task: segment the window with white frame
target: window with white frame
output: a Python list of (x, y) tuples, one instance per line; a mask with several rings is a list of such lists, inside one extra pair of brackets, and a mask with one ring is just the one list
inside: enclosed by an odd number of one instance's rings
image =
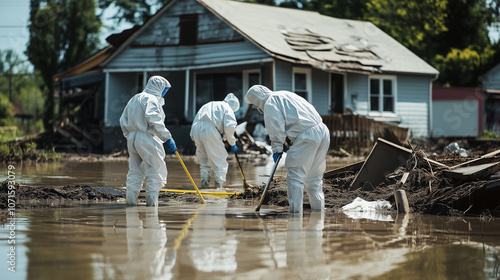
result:
[(372, 113), (375, 112), (383, 114), (384, 113), (395, 113), (395, 102), (396, 98), (395, 81), (395, 77), (370, 77), (370, 90), (369, 88), (370, 95), (370, 110)]
[(293, 70), (293, 80), (292, 78), (293, 87), (292, 91), (299, 95), (300, 96), (311, 102), (311, 70), (306, 68), (298, 68), (294, 67)]

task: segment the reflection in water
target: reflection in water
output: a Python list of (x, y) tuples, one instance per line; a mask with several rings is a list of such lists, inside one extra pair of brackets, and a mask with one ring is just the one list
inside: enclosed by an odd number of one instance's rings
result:
[[(18, 276), (23, 279), (277, 279), (500, 279), (500, 222), (495, 220), (486, 223), (478, 219), (407, 215), (397, 215), (392, 222), (349, 218), (341, 213), (326, 213), (306, 211), (302, 214), (289, 214), (286, 209), (274, 208), (256, 213), (253, 206), (236, 205), (224, 198), (216, 198), (205, 204), (169, 205), (157, 207), (127, 207), (117, 204), (105, 204), (71, 208), (20, 210), (18, 239), (16, 245), (19, 258)], [(0, 228), (0, 252), (5, 255), (8, 250), (5, 225)], [(17, 279), (6, 268), (0, 271), (0, 279)]]
[[(118, 189), (124, 188), (126, 184), (126, 175), (128, 171), (128, 163), (126, 159), (121, 160), (89, 162), (68, 161), (63, 163), (58, 162), (52, 163), (26, 164), (19, 163), (16, 167), (16, 180), (25, 184), (32, 185), (63, 186), (70, 185), (82, 185), (97, 186)], [(257, 185), (267, 182), (267, 176), (273, 167), (274, 163), (272, 157), (268, 158), (248, 158), (242, 156), (240, 158), (246, 179), (251, 185)], [(170, 155), (166, 158), (167, 170), (168, 168), (167, 188), (178, 189), (192, 188), (192, 185), (177, 157)], [(243, 181), (236, 162), (234, 156), (228, 158), (229, 164), (225, 187), (229, 191), (240, 191), (243, 187)], [(192, 177), (197, 185), (201, 185), (200, 180), (200, 168), (195, 158), (186, 156), (183, 160)], [(332, 168), (342, 166), (348, 163), (343, 162), (330, 162), (327, 168)], [(280, 165), (275, 176), (286, 176), (286, 169)], [(0, 181), (4, 181), (6, 177), (0, 173)]]
[(309, 224), (303, 229), (303, 220), (302, 213), (290, 214), (288, 221), (286, 239), (287, 269), (286, 274), (286, 278), (290, 279), (294, 278), (299, 279), (330, 279), (330, 271), (326, 264), (326, 260), (323, 250), (324, 212), (311, 212), (309, 219)]
[(160, 224), (158, 218), (158, 207), (147, 207), (144, 221), (140, 219), (139, 214), (138, 207), (126, 207), (127, 246), (128, 260), (121, 266), (124, 279), (172, 279), (171, 269), (175, 261), (175, 251), (170, 255), (166, 247), (167, 238), (165, 226)]
[[(114, 267), (113, 273), (104, 278), (117, 279), (173, 279), (172, 269), (176, 260), (176, 251), (167, 247), (167, 236), (165, 224), (159, 221), (158, 212), (158, 207), (125, 207), (125, 225), (118, 227), (108, 227), (105, 233), (105, 245), (102, 249), (104, 250), (103, 254), (109, 257), (108, 263)], [(114, 211), (108, 214), (104, 211), (104, 219), (110, 223), (116, 218)], [(116, 242), (123, 234), (125, 230), (125, 242)], [(103, 275), (110, 271), (102, 270)], [(110, 247), (110, 251), (105, 250)], [(122, 245), (126, 242), (126, 246)]]
[[(226, 229), (226, 222), (225, 211), (227, 208), (227, 200), (220, 200), (218, 203), (203, 205), (202, 209), (203, 213), (193, 220), (192, 225), (191, 241), (188, 246), (188, 255), (196, 271), (205, 272), (223, 272), (227, 273), (234, 272), (237, 267), (235, 256), (236, 248), (237, 243), (232, 236)], [(190, 279), (203, 279), (203, 277), (196, 277)]]

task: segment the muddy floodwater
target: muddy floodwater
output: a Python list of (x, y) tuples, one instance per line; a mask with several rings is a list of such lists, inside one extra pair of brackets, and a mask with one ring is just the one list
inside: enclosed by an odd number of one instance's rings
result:
[[(126, 159), (102, 161), (74, 161), (59, 163), (25, 164), (16, 164), (16, 181), (24, 184), (33, 185), (62, 186), (69, 185), (83, 185), (98, 186), (116, 189), (121, 189), (125, 188), (128, 163)], [(271, 158), (259, 158), (248, 159), (244, 157), (240, 157), (243, 172), (248, 183), (253, 184), (260, 184), (267, 181), (267, 176), (270, 172), (274, 163)], [(166, 189), (177, 189), (192, 188), (192, 184), (190, 180), (177, 157), (170, 155), (166, 160), (168, 172)], [(243, 186), (242, 177), (237, 164), (233, 156), (229, 156), (229, 165), (225, 187), (229, 191), (241, 191)], [(198, 187), (200, 184), (200, 172), (199, 165), (196, 161), (193, 156), (181, 156), (182, 160)], [(275, 176), (286, 176), (286, 172), (284, 166), (284, 161), (281, 161), (276, 172)], [(345, 162), (340, 163), (331, 161), (328, 166), (335, 167), (342, 166)], [(6, 173), (0, 175), (0, 179), (6, 180)], [(214, 184), (212, 176), (210, 184)], [(3, 168), (7, 172), (7, 165)]]
[[(122, 202), (100, 202), (70, 207), (58, 207), (35, 209), (16, 209), (16, 218), (4, 220), (0, 227), (0, 279), (254, 279), (500, 279), (500, 220), (488, 219), (370, 213), (314, 212), (307, 210), (302, 214), (288, 214), (288, 207), (263, 206), (260, 212), (255, 212), (255, 202), (206, 196), (206, 204), (162, 201), (159, 207), (127, 207)], [(127, 161), (112, 161), (16, 166), (16, 179), (26, 184), (59, 186), (80, 184), (120, 189), (124, 186), (127, 169)], [(273, 163), (265, 160), (261, 162), (243, 162), (244, 173), (250, 185), (265, 182)], [(175, 157), (167, 160), (168, 176), (168, 188), (187, 188), (192, 185)], [(230, 161), (226, 191), (242, 191), (242, 180), (237, 165)], [(185, 163), (195, 181), (199, 183), (199, 167), (192, 159), (186, 158)], [(284, 177), (287, 173), (281, 167), (275, 174)], [(346, 163), (328, 163), (330, 168)]]

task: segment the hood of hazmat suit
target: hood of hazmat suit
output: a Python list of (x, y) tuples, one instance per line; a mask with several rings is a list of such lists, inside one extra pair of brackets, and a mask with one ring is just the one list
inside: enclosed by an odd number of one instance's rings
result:
[(164, 124), (165, 116), (162, 105), (164, 103), (162, 95), (166, 89), (170, 88), (170, 84), (164, 77), (158, 76), (152, 76), (142, 92), (137, 94), (130, 99), (125, 108), (120, 118), (120, 125), (124, 135), (127, 139), (127, 143), (129, 154), (129, 172), (127, 176), (127, 203), (134, 205), (136, 201), (145, 176), (146, 184), (146, 205), (151, 206), (157, 204), (159, 190), (166, 184), (167, 172), (166, 165), (164, 160), (165, 154), (163, 142), (172, 138), (171, 134)]
[(171, 87), (170, 83), (164, 77), (160, 76), (152, 76), (148, 81), (147, 85), (146, 86), (143, 91), (143, 92), (151, 94), (157, 97), (159, 102), (162, 106), (165, 104), (163, 98), (167, 92)]
[(247, 92), (244, 99), (246, 103), (254, 105), (261, 114), (263, 114), (264, 108), (265, 103), (272, 92), (271, 90), (264, 86), (260, 85), (253, 85)]
[(237, 112), (238, 111), (240, 107), (240, 103), (238, 99), (233, 93), (230, 93), (225, 97), (224, 102), (228, 103), (233, 111), (233, 112)]

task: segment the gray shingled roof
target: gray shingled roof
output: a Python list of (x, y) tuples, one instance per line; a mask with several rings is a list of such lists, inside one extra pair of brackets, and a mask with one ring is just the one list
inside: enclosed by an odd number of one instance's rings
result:
[(259, 46), (275, 57), (299, 64), (307, 64), (320, 69), (342, 72), (374, 72), (391, 73), (398, 72), (431, 75), (437, 75), (438, 71), (370, 22), (341, 19), (325, 16), (315, 12), (269, 6), (229, 0), (197, 0), (203, 5)]

